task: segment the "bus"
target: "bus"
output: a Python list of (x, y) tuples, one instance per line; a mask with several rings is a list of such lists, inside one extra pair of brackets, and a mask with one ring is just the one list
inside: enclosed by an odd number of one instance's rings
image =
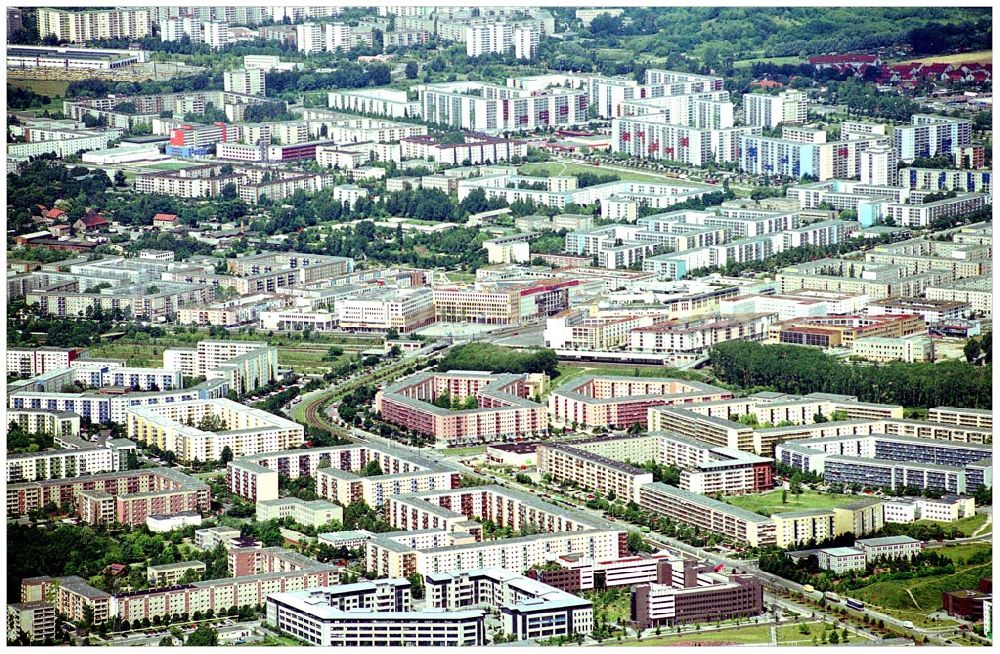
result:
[(851, 598), (846, 598), (846, 606), (851, 609), (857, 610), (859, 611), (864, 609), (864, 603), (859, 600)]

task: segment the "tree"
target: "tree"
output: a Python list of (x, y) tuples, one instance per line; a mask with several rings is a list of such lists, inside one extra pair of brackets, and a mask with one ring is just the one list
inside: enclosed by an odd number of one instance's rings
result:
[(380, 464), (377, 460), (371, 460), (363, 467), (360, 473), (363, 477), (380, 476), (385, 474)]
[(170, 635), (166, 635), (159, 640), (158, 646), (174, 646), (174, 638)]
[(117, 170), (114, 176), (114, 182), (115, 186), (120, 187), (124, 187), (127, 182), (125, 174), (122, 170)]
[(227, 444), (223, 449), (220, 455), (220, 465), (225, 466), (233, 460), (234, 456), (231, 449)]
[(963, 349), (966, 360), (969, 363), (974, 363), (978, 360), (982, 353), (982, 348), (979, 340), (974, 338), (968, 340)]
[(198, 625), (198, 628), (190, 635), (185, 643), (185, 646), (213, 646), (218, 645), (218, 633), (213, 629), (207, 625)]
[(424, 582), (423, 575), (419, 573), (415, 573), (406, 578), (411, 584), (411, 596), (415, 599), (422, 599), (424, 596)]
[(418, 65), (414, 62), (411, 61), (406, 64), (405, 69), (405, 73), (406, 79), (412, 80), (416, 78), (418, 74)]

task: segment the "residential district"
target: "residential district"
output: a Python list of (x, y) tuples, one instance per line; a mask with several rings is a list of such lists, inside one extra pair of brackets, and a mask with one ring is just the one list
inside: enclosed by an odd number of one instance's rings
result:
[(7, 294), (6, 393), (7, 640), (9, 645), (170, 645), (462, 646), (509, 645), (989, 645), (992, 641), (992, 38), (990, 8), (710, 8), (137, 6), (122, 8), (7, 8)]

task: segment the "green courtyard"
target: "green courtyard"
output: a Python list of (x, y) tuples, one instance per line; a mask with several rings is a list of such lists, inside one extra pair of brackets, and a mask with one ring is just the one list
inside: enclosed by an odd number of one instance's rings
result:
[(783, 490), (776, 490), (771, 492), (757, 495), (730, 496), (723, 499), (728, 503), (755, 512), (769, 515), (779, 513), (817, 509), (828, 509), (843, 506), (859, 499), (858, 496), (823, 493), (805, 489), (801, 494), (797, 495), (789, 491), (784, 492), (786, 501), (782, 502)]

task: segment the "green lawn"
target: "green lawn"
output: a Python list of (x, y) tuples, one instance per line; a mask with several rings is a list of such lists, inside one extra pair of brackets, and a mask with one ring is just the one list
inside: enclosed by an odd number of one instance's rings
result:
[[(14, 79), (8, 78), (8, 83), (16, 87), (28, 89), (40, 95), (52, 98), (64, 98), (70, 82), (65, 80), (44, 80), (22, 79)], [(52, 111), (61, 111), (62, 107), (54, 105), (49, 105), (46, 107)]]
[(732, 64), (734, 68), (748, 68), (755, 63), (768, 63), (778, 65), (784, 65), (788, 64), (797, 65), (805, 62), (806, 60), (797, 56), (780, 56), (778, 57), (761, 57), (736, 61)]
[[(530, 176), (570, 176), (582, 173), (600, 173), (617, 175), (621, 180), (632, 180), (652, 182), (663, 182), (669, 179), (663, 176), (637, 172), (627, 172), (619, 170), (606, 170), (601, 167), (581, 164), (557, 161), (525, 164), (519, 170), (520, 174)], [(681, 184), (684, 180), (676, 180)]]
[(991, 550), (991, 545), (988, 543), (967, 543), (969, 544), (951, 545), (943, 547), (933, 548), (929, 550), (948, 558), (959, 565), (964, 565), (964, 562), (971, 556), (978, 553)]
[(977, 588), (979, 578), (991, 575), (991, 563), (985, 563), (980, 565), (964, 567), (954, 574), (908, 580), (894, 580), (876, 583), (850, 592), (851, 596), (881, 607), (926, 615), (941, 610), (941, 592), (973, 588)]
[(782, 503), (782, 490), (777, 490), (772, 492), (756, 495), (731, 496), (723, 499), (728, 503), (755, 512), (763, 511), (769, 514), (814, 509), (827, 509), (842, 506), (856, 500), (856, 496), (821, 493), (814, 491), (806, 490), (799, 496), (794, 495), (790, 492), (787, 493), (787, 503)]
[(620, 620), (630, 621), (630, 593), (628, 589), (618, 588), (604, 590), (585, 594), (593, 603), (593, 609), (595, 617), (601, 615), (603, 621), (614, 624), (618, 624)]
[(974, 532), (985, 524), (987, 519), (986, 514), (974, 514), (976, 515), (966, 517), (954, 522), (943, 523), (927, 520), (921, 520), (916, 522), (919, 524), (939, 524), (943, 526), (961, 529), (967, 536), (971, 536)]
[(447, 448), (440, 451), (444, 456), (457, 457), (471, 456), (484, 454), (486, 450), (487, 445), (482, 445), (478, 446), (463, 447), (451, 448)]
[(155, 170), (165, 170), (169, 171), (182, 169), (191, 167), (199, 164), (184, 162), (168, 161), (159, 163), (146, 165), (145, 167)]
[[(770, 643), (770, 627), (765, 625), (752, 625), (728, 629), (712, 630), (701, 632), (668, 635), (620, 643), (626, 646), (641, 646), (645, 647), (658, 646), (696, 645), (702, 643), (716, 645), (722, 644), (765, 645)], [(616, 642), (608, 641), (609, 644), (618, 645)]]
[(330, 347), (325, 345), (319, 345), (314, 347), (298, 346), (278, 346), (278, 360), (279, 366), (292, 368), (295, 373), (312, 373), (321, 374), (340, 364), (345, 362), (354, 355), (348, 352), (333, 360), (324, 360)]
[(161, 344), (134, 344), (114, 342), (96, 344), (88, 348), (88, 357), (94, 359), (101, 359), (105, 358), (116, 359), (125, 359), (130, 366), (141, 367), (161, 367), (163, 362), (162, 353), (169, 346)]

